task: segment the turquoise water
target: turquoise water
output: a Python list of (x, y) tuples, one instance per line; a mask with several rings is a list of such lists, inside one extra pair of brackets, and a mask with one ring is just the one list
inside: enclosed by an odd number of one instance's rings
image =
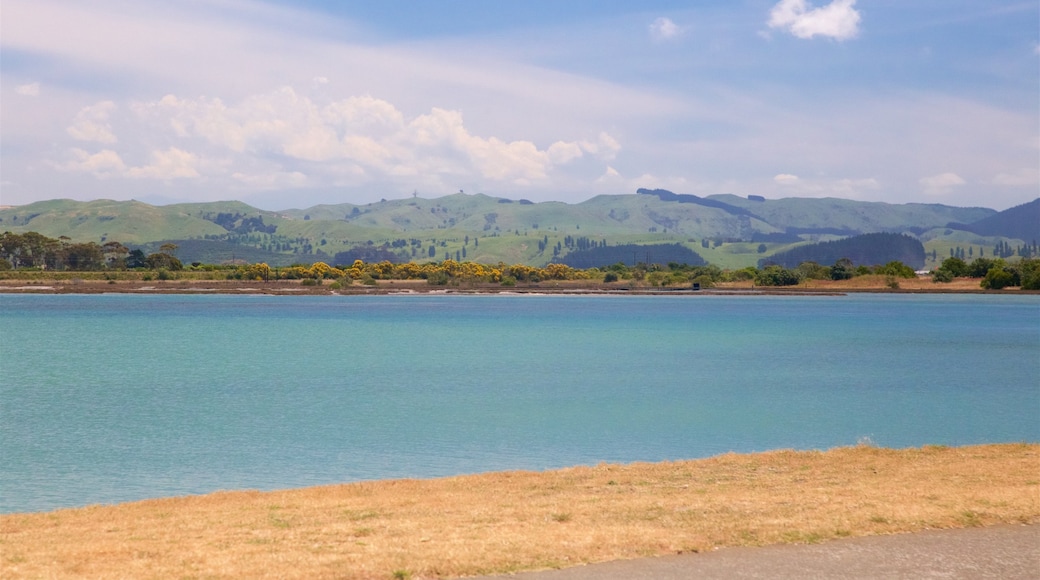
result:
[(273, 489), (370, 479), (437, 476), (507, 469), (542, 469), (578, 464), (706, 457), (720, 453), (852, 445), (863, 439), (889, 447), (1040, 440), (1040, 301), (1035, 296), (859, 295), (844, 297), (696, 297), (448, 296), (318, 297), (131, 295), (1, 295), (0, 308), (0, 512), (31, 511), (241, 488)]

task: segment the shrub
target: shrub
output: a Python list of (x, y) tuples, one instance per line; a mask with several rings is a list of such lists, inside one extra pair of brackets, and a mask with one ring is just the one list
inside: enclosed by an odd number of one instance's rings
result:
[(914, 270), (910, 267), (899, 261), (890, 261), (876, 270), (876, 273), (883, 275), (911, 279), (916, 277)]
[(503, 276), (501, 283), (502, 286), (510, 287), (514, 287), (517, 282), (516, 278), (511, 276)]
[(699, 288), (713, 288), (715, 284), (713, 279), (707, 275), (701, 275), (694, 278), (691, 282), (693, 284), (699, 284)]
[[(441, 270), (439, 270), (429, 274), (427, 278), (427, 283), (430, 285), (447, 285), (449, 279), (449, 275), (445, 272)], [(514, 281), (515, 284), (515, 278)]]
[(171, 270), (179, 270), (183, 269), (183, 265), (179, 259), (169, 254), (159, 252), (148, 255), (144, 260), (147, 267), (154, 270), (164, 269)]
[(1040, 290), (1040, 259), (1036, 258), (1019, 260), (1017, 267), (1019, 273), (1021, 290)]
[(951, 279), (946, 281), (950, 281), (956, 277), (962, 277), (967, 275), (969, 270), (968, 264), (963, 259), (956, 257), (951, 257), (944, 259), (939, 269), (949, 273)]
[(727, 272), (724, 278), (727, 281), (744, 281), (753, 280), (757, 274), (757, 270), (752, 267), (743, 268), (743, 269)]
[(797, 285), (800, 281), (798, 275), (795, 271), (774, 265), (760, 270), (756, 276), (755, 283), (762, 286), (788, 286)]
[(985, 277), (988, 273), (995, 265), (995, 261), (992, 259), (981, 257), (975, 259), (967, 268), (965, 275), (974, 278), (980, 278)]
[(986, 289), (999, 290), (1009, 286), (1014, 286), (1016, 282), (1014, 274), (1004, 268), (994, 267), (989, 270), (979, 285)]
[(805, 279), (823, 280), (830, 279), (832, 275), (831, 268), (826, 267), (811, 261), (803, 262), (796, 269), (800, 278)]
[[(610, 271), (605, 274), (603, 282), (607, 283), (616, 282), (618, 281), (618, 275), (615, 271)], [(514, 282), (515, 285), (515, 279)]]
[(952, 282), (954, 276), (951, 271), (941, 268), (932, 272), (932, 279), (933, 283), (947, 283)]
[(830, 275), (832, 280), (843, 280), (852, 278), (854, 274), (853, 266), (853, 262), (847, 258), (843, 258), (838, 260), (837, 260), (830, 270)]

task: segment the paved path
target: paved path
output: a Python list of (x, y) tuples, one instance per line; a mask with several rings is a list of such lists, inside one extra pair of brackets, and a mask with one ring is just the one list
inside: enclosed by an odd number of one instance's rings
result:
[(934, 531), (839, 540), (814, 545), (719, 549), (715, 552), (611, 562), (543, 572), (522, 573), (504, 577), (513, 580), (592, 580), (755, 579), (806, 579), (813, 578), (842, 579), (911, 578), (1040, 580), (1040, 525), (1007, 525), (982, 528)]

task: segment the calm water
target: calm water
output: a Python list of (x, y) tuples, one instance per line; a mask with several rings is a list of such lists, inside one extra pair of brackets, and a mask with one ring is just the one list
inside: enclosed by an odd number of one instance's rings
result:
[(829, 448), (868, 439), (889, 447), (1040, 440), (1040, 299), (1034, 296), (665, 297), (457, 296), (327, 297), (210, 296), (1, 296), (0, 301), (0, 512), (30, 511), (240, 488), (272, 489), (381, 478), (424, 477), (518, 468), (539, 469), (604, 461), (664, 460), (783, 448)]

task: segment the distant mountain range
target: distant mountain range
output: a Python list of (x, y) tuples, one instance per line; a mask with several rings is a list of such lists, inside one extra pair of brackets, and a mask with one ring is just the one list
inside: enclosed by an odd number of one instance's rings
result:
[(152, 250), (165, 242), (179, 245), (178, 256), (187, 262), (265, 261), (273, 265), (334, 260), (354, 252), (385, 259), (424, 261), (450, 259), (539, 265), (562, 260), (570, 252), (624, 244), (681, 244), (695, 251), (707, 261), (727, 268), (754, 265), (759, 259), (806, 244), (860, 234), (882, 232), (912, 235), (922, 242), (932, 261), (956, 252), (986, 252), (997, 244), (1030, 245), (1040, 238), (1040, 199), (1001, 212), (979, 207), (962, 208), (936, 204), (893, 204), (829, 198), (790, 198), (770, 200), (757, 196), (715, 195), (704, 197), (641, 188), (635, 195), (601, 195), (577, 204), (517, 200), (459, 193), (433, 199), (415, 197), (364, 204), (319, 205), (305, 209), (266, 211), (236, 201), (155, 206), (136, 201), (94, 201), (50, 200), (0, 210), (0, 231), (35, 231), (51, 237), (66, 236), (77, 242), (119, 241), (131, 247)]

